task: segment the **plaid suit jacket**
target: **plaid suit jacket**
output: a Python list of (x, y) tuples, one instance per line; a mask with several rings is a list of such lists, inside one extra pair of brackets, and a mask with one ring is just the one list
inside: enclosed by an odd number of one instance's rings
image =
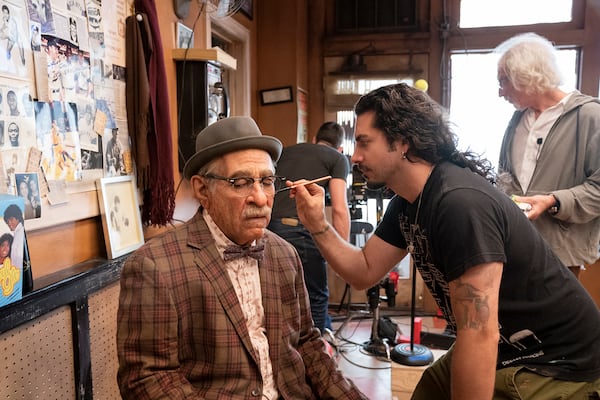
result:
[[(262, 382), (257, 357), (250, 339), (240, 304), (208, 227), (199, 211), (191, 220), (179, 227), (151, 240), (129, 257), (122, 270), (118, 317), (117, 341), (119, 362), (118, 380), (123, 399), (147, 400), (168, 399), (257, 399), (262, 395)], [(276, 384), (282, 399), (367, 399), (353, 383), (343, 377), (326, 351), (317, 329), (313, 326), (301, 263), (293, 247), (272, 232), (266, 231), (266, 249), (264, 259), (259, 262), (260, 277), (266, 329)]]

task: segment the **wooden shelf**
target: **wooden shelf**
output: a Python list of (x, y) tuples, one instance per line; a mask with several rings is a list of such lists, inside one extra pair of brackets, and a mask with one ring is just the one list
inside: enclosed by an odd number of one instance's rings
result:
[(190, 61), (212, 61), (217, 63), (224, 67), (234, 70), (237, 68), (237, 60), (219, 47), (209, 48), (211, 49), (188, 48), (190, 49), (180, 48), (176, 48), (172, 49), (172, 56), (174, 60), (179, 61), (187, 60)]

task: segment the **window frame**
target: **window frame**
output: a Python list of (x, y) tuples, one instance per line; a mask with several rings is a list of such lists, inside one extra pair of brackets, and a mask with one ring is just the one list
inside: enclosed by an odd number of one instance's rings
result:
[[(460, 0), (448, 0), (449, 4), (448, 13), (448, 21), (451, 27), (446, 44), (446, 54), (443, 60), (447, 73), (447, 80), (442, 77), (441, 84), (443, 85), (441, 103), (449, 109), (451, 98), (451, 66), (450, 55), (466, 51), (479, 52), (491, 51), (502, 42), (519, 33), (535, 32), (545, 37), (559, 47), (570, 48), (576, 48), (583, 52), (586, 45), (590, 45), (599, 32), (600, 28), (595, 28), (596, 35), (583, 31), (586, 24), (586, 0), (573, 0), (572, 20), (568, 22), (492, 27), (464, 28), (456, 28), (460, 19)], [(586, 65), (598, 65), (591, 62), (587, 63), (579, 57), (578, 64), (579, 71), (578, 76), (577, 89), (594, 96), (598, 96), (598, 81), (594, 86), (591, 78), (584, 78)]]

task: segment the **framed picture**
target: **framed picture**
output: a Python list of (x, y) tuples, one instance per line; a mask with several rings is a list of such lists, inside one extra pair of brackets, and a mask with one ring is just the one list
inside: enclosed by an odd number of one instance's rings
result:
[(261, 105), (267, 105), (288, 102), (293, 102), (292, 87), (287, 85), (286, 87), (282, 87), (270, 89), (262, 90), (260, 91), (261, 99)]
[[(31, 276), (27, 277), (27, 273), (31, 273), (31, 265), (23, 217), (24, 213), (24, 199), (17, 196), (5, 194), (0, 194), (0, 215), (5, 223), (0, 224), (0, 249), (4, 249), (0, 252), (0, 272), (2, 287), (0, 291), (0, 307), (21, 299), (24, 287), (22, 286), (32, 282)], [(25, 285), (25, 289), (31, 289)]]
[(106, 247), (108, 258), (112, 259), (131, 252), (142, 246), (144, 242), (143, 232), (139, 207), (137, 190), (134, 176), (125, 176), (102, 178), (96, 182)]
[(194, 31), (183, 24), (178, 22), (177, 25), (177, 48), (187, 48), (194, 47)]
[(253, 19), (253, 0), (244, 0), (241, 6), (240, 7), (240, 11), (247, 17), (251, 20)]
[(24, 202), (24, 219), (27, 220), (41, 217), (41, 202), (38, 178), (38, 174), (35, 172), (31, 173), (14, 173), (15, 181), (15, 185), (18, 196), (23, 198)]

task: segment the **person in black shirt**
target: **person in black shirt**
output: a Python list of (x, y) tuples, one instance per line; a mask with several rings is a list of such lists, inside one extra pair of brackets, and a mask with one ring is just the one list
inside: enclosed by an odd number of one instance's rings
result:
[(356, 105), (355, 148), (352, 161), (357, 164), (370, 187), (386, 186), (395, 193), (376, 231), (361, 249), (354, 247), (330, 229), (322, 210), (323, 190), (314, 184), (291, 189), (297, 204), (300, 220), (313, 236), (324, 257), (336, 272), (357, 289), (370, 288), (409, 253), (452, 330), (457, 333), (455, 343), (448, 352), (425, 371), (414, 392), (413, 399), (539, 399), (544, 398), (597, 399), (600, 392), (600, 311), (586, 291), (555, 254), (517, 205), (491, 183), (495, 179), (490, 163), (473, 153), (459, 151), (445, 111), (424, 92), (402, 83), (379, 88), (361, 97)]

